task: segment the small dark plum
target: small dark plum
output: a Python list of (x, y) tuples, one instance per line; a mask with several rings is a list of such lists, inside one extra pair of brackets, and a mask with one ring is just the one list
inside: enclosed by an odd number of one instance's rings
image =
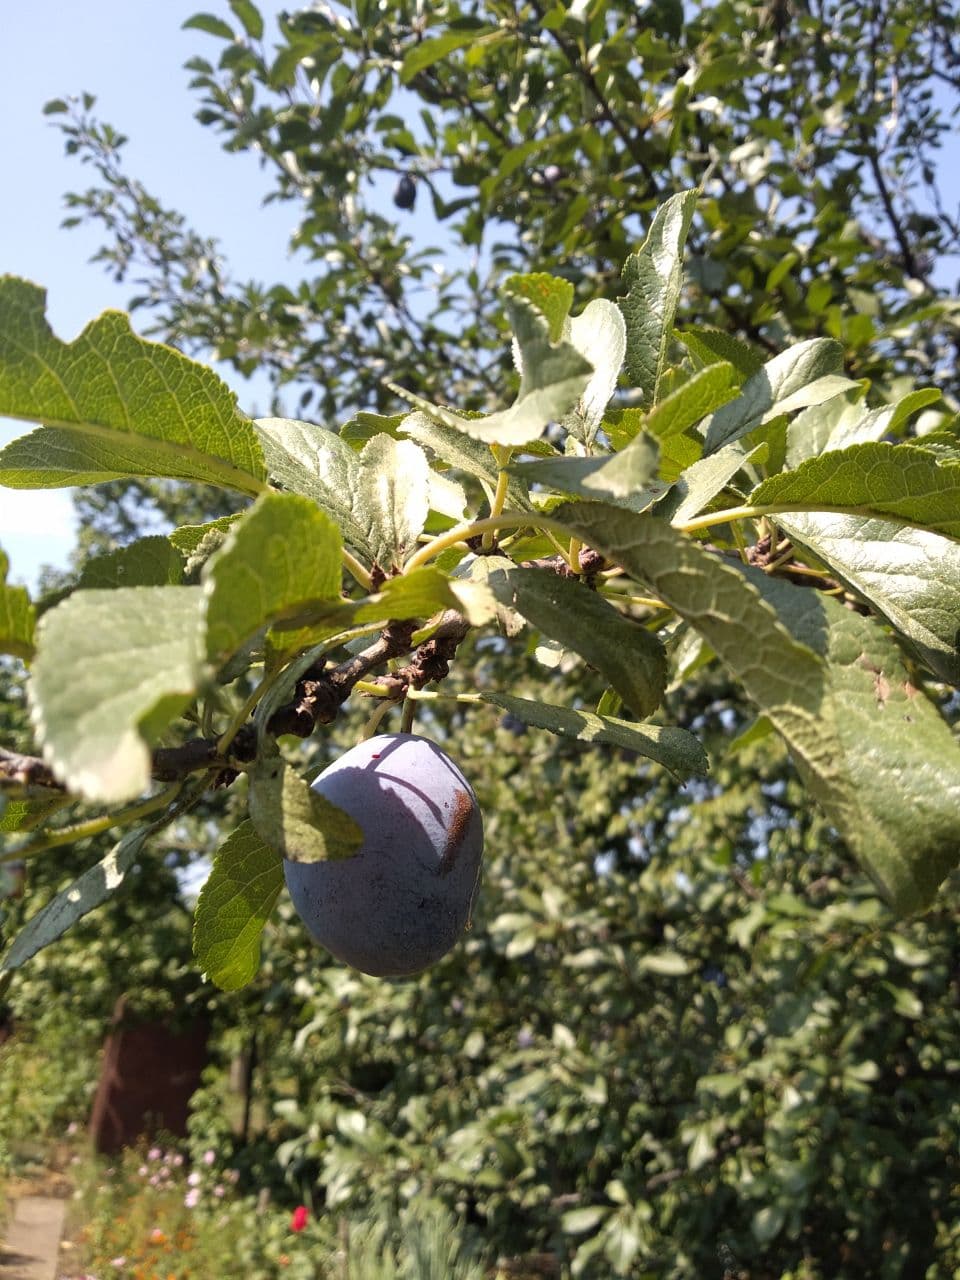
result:
[(404, 210), (413, 210), (416, 200), (416, 185), (412, 176), (405, 173), (400, 178), (396, 186), (393, 199), (396, 206)]
[(311, 935), (337, 958), (363, 972), (380, 977), (402, 977), (423, 971), (452, 949), (467, 926), (479, 881), (483, 844), (482, 818), (475, 794), (457, 765), (433, 742), (419, 735), (403, 734), (377, 735), (351, 748), (313, 782), (313, 788), (353, 817), (365, 836), (359, 852), (347, 859), (306, 863), (284, 861), (285, 879), (296, 909)]

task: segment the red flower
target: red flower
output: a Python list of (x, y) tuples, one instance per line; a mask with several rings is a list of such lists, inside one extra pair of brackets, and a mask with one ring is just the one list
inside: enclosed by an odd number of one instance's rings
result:
[(300, 1204), (293, 1212), (290, 1224), (290, 1229), (294, 1232), (300, 1232), (305, 1229), (309, 1216), (309, 1212), (306, 1206)]

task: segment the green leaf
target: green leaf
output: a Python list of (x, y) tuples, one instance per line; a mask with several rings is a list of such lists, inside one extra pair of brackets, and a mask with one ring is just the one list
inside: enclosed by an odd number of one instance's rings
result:
[(774, 476), (760, 484), (749, 496), (750, 505), (787, 510), (811, 510), (850, 509), (852, 514), (894, 517), (903, 522), (960, 539), (960, 463), (952, 460), (943, 461), (913, 444), (861, 443), (802, 462), (795, 471)]
[(206, 13), (199, 13), (188, 18), (182, 25), (183, 30), (195, 29), (219, 37), (232, 41), (234, 37), (234, 32), (228, 24), (214, 15)]
[(11, 654), (29, 662), (34, 655), (34, 643), (35, 611), (26, 588), (6, 584), (9, 562), (5, 553), (0, 549), (0, 653)]
[(699, 371), (677, 389), (659, 402), (648, 414), (644, 427), (648, 433), (660, 441), (687, 430), (737, 394), (734, 366), (728, 362), (722, 361), (711, 365)]
[(669, 519), (675, 527), (681, 527), (705, 508), (760, 451), (763, 445), (747, 454), (739, 444), (732, 443), (710, 456), (699, 459), (685, 469), (657, 510), (657, 515)]
[(208, 560), (202, 573), (206, 603), (206, 644), (208, 660), (218, 666), (244, 646), (262, 628), (279, 621), (294, 621), (323, 604), (341, 605), (341, 545), (339, 532), (332, 520), (307, 499), (291, 494), (264, 494), (231, 529), (222, 547)]
[(275, 851), (260, 838), (252, 822), (247, 820), (231, 833), (216, 854), (211, 872), (198, 897), (193, 925), (193, 953), (202, 972), (222, 990), (235, 991), (247, 985), (259, 970), (261, 936), (265, 924), (273, 910), (284, 883), (282, 864)]
[(709, 766), (703, 747), (693, 734), (678, 728), (633, 723), (614, 718), (500, 694), (483, 693), (476, 695), (479, 701), (497, 706), (527, 724), (563, 736), (583, 741), (625, 748), (657, 762), (679, 779), (708, 774)]
[(611, 301), (597, 298), (588, 304), (581, 314), (567, 321), (564, 327), (564, 337), (594, 370), (573, 409), (563, 417), (561, 426), (586, 445), (592, 442), (601, 423), (608, 403), (615, 392), (626, 351), (626, 326), (619, 308)]
[(960, 801), (960, 749), (933, 705), (910, 684), (895, 644), (875, 623), (825, 597), (719, 559), (657, 520), (599, 504), (579, 503), (556, 510), (552, 517), (627, 570), (700, 632), (786, 742), (810, 790), (889, 901), (903, 914), (926, 906), (960, 855), (956, 834), (956, 815)]
[(34, 716), (49, 764), (69, 789), (90, 800), (111, 804), (131, 799), (145, 790), (151, 778), (150, 744), (194, 697), (200, 682), (202, 666), (201, 615), (202, 594), (198, 588), (163, 586), (77, 591), (44, 615), (37, 627), (37, 650), (30, 688)]
[(0, 449), (0, 483), (15, 488), (43, 488), (96, 483), (127, 476), (164, 476), (211, 484), (253, 494), (265, 488), (262, 455), (250, 423), (238, 410), (235, 397), (213, 372), (168, 347), (137, 338), (124, 315), (109, 311), (87, 326), (75, 341), (67, 345), (55, 337), (44, 318), (45, 292), (24, 280), (0, 278), (0, 414), (48, 424)]
[(778, 526), (797, 545), (810, 551), (837, 579), (876, 609), (905, 639), (918, 658), (934, 674), (951, 684), (960, 684), (960, 544), (926, 531), (884, 520), (831, 514), (813, 515), (799, 514), (777, 519)]
[(619, 302), (626, 324), (626, 372), (632, 384), (640, 389), (643, 407), (653, 406), (660, 400), (660, 384), (667, 367), (667, 356), (673, 332), (673, 325), (682, 285), (682, 258), (684, 245), (696, 205), (696, 191), (686, 191), (672, 197), (658, 209), (645, 241), (638, 252), (627, 258), (622, 275), (628, 293)]
[(140, 539), (129, 545), (86, 561), (78, 583), (80, 589), (108, 589), (123, 587), (177, 585), (182, 581), (184, 564), (183, 557), (168, 538), (158, 535)]
[(357, 452), (375, 435), (386, 434), (396, 437), (405, 415), (402, 413), (390, 415), (380, 414), (367, 411), (358, 411), (353, 417), (342, 425), (336, 433), (339, 438)]
[(492, 594), (480, 583), (450, 578), (433, 564), (387, 580), (380, 591), (357, 605), (353, 614), (353, 621), (399, 620), (428, 617), (442, 610), (454, 610), (463, 614), (472, 625), (479, 625), (495, 616), (496, 610)]
[(0, 973), (17, 970), (41, 950), (59, 938), (82, 917), (102, 904), (121, 885), (140, 854), (146, 839), (156, 828), (154, 824), (128, 833), (103, 859), (58, 894), (30, 919), (18, 935), (0, 962)]
[(550, 342), (557, 342), (563, 337), (565, 324), (574, 298), (574, 287), (569, 281), (546, 273), (515, 274), (506, 280), (502, 287), (503, 292), (524, 297), (542, 313), (548, 322)]
[(812, 339), (797, 344), (771, 359), (746, 382), (739, 397), (716, 411), (709, 420), (706, 430), (705, 453), (711, 453), (777, 416), (823, 402), (857, 385), (842, 375), (842, 346), (831, 339)]
[(609, 1215), (612, 1210), (607, 1206), (588, 1206), (564, 1212), (561, 1219), (561, 1226), (564, 1233), (573, 1235), (582, 1234), (591, 1231)]
[(709, 367), (720, 362), (729, 362), (739, 375), (738, 381), (745, 381), (759, 371), (763, 364), (762, 358), (752, 347), (722, 330), (707, 327), (691, 326), (676, 334), (677, 338), (699, 359)]
[(254, 39), (258, 40), (262, 38), (264, 33), (264, 25), (262, 15), (254, 4), (249, 0), (230, 0), (230, 9), (242, 24), (247, 35)]
[(249, 771), (249, 807), (250, 817), (258, 835), (275, 852), (292, 861), (307, 862), (348, 858), (360, 848), (364, 839), (362, 829), (348, 814), (311, 788), (278, 754), (263, 754)]
[(396, 394), (413, 404), (435, 421), (459, 431), (477, 440), (509, 446), (518, 446), (539, 439), (550, 422), (558, 422), (574, 407), (587, 386), (593, 371), (592, 367), (569, 342), (550, 343), (548, 322), (534, 306), (519, 296), (507, 296), (506, 305), (511, 319), (521, 373), (520, 389), (516, 401), (509, 409), (478, 418), (468, 418), (436, 405), (395, 384), (387, 383)]
[(447, 57), (451, 53), (474, 44), (484, 34), (493, 34), (496, 29), (491, 27), (478, 26), (457, 30), (449, 30), (442, 35), (420, 41), (408, 50), (403, 57), (400, 74), (401, 84), (408, 85), (422, 71)]
[[(424, 412), (416, 412), (405, 416), (400, 429), (403, 434), (409, 436), (428, 448), (440, 459), (458, 470), (482, 480), (492, 489), (497, 486), (498, 468), (488, 445), (463, 434), (460, 429), (436, 421)], [(525, 510), (533, 509), (525, 486), (513, 479), (508, 490), (508, 501), (511, 508)]]
[(642, 718), (651, 714), (661, 702), (667, 675), (666, 655), (662, 643), (641, 625), (624, 617), (595, 592), (578, 582), (544, 570), (515, 568), (498, 570), (488, 577), (489, 586), (503, 606), (514, 609), (545, 635), (574, 651), (595, 668), (634, 713)]
[(663, 976), (683, 976), (691, 973), (693, 967), (689, 959), (677, 952), (666, 950), (655, 952), (650, 952), (640, 957), (637, 963), (638, 969)]
[(353, 497), (354, 509), (364, 526), (367, 543), (374, 563), (384, 570), (401, 569), (408, 554), (416, 548), (417, 540), (425, 525), (430, 503), (429, 467), (423, 450), (411, 440), (396, 440), (383, 433), (367, 442), (359, 456), (360, 468)]
[(310, 423), (278, 418), (259, 419), (253, 424), (262, 446), (271, 482), (288, 491), (309, 498), (335, 521), (345, 542), (368, 559), (373, 560), (366, 521), (356, 507), (355, 496), (361, 464), (357, 453), (333, 432)]
[(532, 484), (539, 484), (561, 491), (595, 499), (606, 498), (616, 500), (635, 512), (645, 510), (667, 492), (668, 485), (655, 480), (658, 461), (658, 449), (648, 437), (640, 435), (624, 449), (613, 455), (555, 458), (511, 464), (507, 470), (522, 477)]
[(4, 797), (6, 804), (0, 811), (0, 832), (7, 833), (32, 831), (43, 824), (46, 819), (69, 803), (70, 799), (55, 791), (37, 788), (30, 795)]
[(206, 558), (223, 543), (231, 527), (242, 517), (243, 513), (239, 512), (232, 515), (222, 517), (200, 525), (186, 525), (174, 530), (168, 537), (169, 542), (185, 556), (191, 558), (199, 553), (206, 554)]

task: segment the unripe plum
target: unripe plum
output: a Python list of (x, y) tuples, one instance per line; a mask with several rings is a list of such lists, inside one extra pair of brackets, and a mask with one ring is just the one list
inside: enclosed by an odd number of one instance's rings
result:
[(365, 839), (359, 851), (348, 859), (303, 863), (284, 860), (284, 874), (294, 905), (311, 935), (337, 958), (370, 975), (395, 978), (419, 972), (439, 960), (455, 945), (468, 923), (478, 883), (483, 845), (482, 818), (475, 794), (457, 765), (432, 740), (404, 733), (378, 735), (354, 746), (314, 780), (313, 788), (349, 814), (360, 825)]

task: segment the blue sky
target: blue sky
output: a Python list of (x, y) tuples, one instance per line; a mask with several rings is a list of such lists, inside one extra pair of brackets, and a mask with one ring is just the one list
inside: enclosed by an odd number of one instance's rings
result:
[[(130, 291), (88, 260), (100, 243), (95, 229), (60, 230), (63, 192), (91, 184), (86, 168), (64, 156), (61, 134), (41, 112), (46, 100), (89, 91), (97, 96), (97, 113), (130, 138), (126, 151), (130, 171), (168, 204), (183, 211), (199, 232), (220, 238), (233, 274), (273, 281), (293, 272), (285, 251), (294, 211), (281, 205), (258, 206), (267, 183), (252, 155), (228, 156), (221, 150), (215, 134), (192, 120), (197, 103), (182, 64), (197, 53), (214, 55), (218, 42), (197, 31), (181, 31), (183, 21), (200, 10), (231, 16), (223, 0), (165, 0), (157, 5), (127, 0), (86, 0), (81, 4), (5, 4), (0, 45), (0, 134), (4, 167), (0, 217), (0, 273), (30, 278), (48, 290), (48, 319), (58, 336), (68, 341), (90, 320), (108, 307), (125, 308)], [(0, 546), (11, 558), (11, 578), (32, 584), (41, 562), (63, 564), (75, 539), (70, 489), (43, 492), (0, 489)], [(256, 384), (230, 378), (245, 407), (258, 397)], [(0, 445), (30, 427), (0, 418)], [(281, 4), (260, 3), (269, 27)]]

